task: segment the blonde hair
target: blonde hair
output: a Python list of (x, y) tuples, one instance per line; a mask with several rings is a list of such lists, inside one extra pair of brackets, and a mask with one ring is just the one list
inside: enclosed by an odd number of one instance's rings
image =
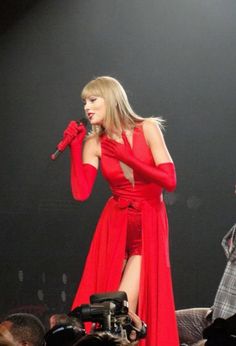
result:
[[(82, 101), (91, 96), (98, 96), (104, 98), (106, 106), (106, 112), (103, 126), (97, 125), (92, 125), (92, 133), (96, 134), (100, 136), (105, 132), (109, 134), (114, 133), (119, 133), (123, 129), (130, 129), (134, 128), (137, 123), (141, 123), (145, 118), (138, 115), (134, 112), (130, 104), (126, 93), (122, 85), (114, 78), (107, 76), (101, 76), (92, 80), (87, 84), (86, 84), (81, 93)], [(149, 117), (148, 120), (155, 122), (163, 129), (163, 119), (156, 117)]]

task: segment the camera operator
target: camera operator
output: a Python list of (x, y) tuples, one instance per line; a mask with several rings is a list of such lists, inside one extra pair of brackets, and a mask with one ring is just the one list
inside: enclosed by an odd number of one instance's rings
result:
[[(85, 336), (85, 332), (83, 328), (83, 324), (78, 318), (70, 317), (65, 314), (55, 314), (50, 317), (49, 321), (50, 329), (45, 336), (45, 345), (48, 346), (61, 345), (65, 346), (76, 345), (80, 345), (79, 340), (83, 341), (82, 345), (86, 345), (86, 343), (93, 345), (102, 345), (102, 340), (107, 346), (118, 345), (126, 345), (130, 342), (124, 341), (119, 337), (107, 332), (100, 332), (89, 334)], [(144, 338), (146, 334), (146, 326), (136, 314), (132, 312), (127, 312), (132, 322), (128, 332), (127, 336), (133, 346), (136, 344), (140, 338)]]
[(49, 319), (49, 321), (50, 329), (58, 325), (65, 324), (71, 324), (74, 328), (82, 330), (81, 329), (85, 330), (84, 329), (84, 326), (82, 321), (81, 321), (77, 318), (70, 316), (69, 316), (66, 314), (53, 314)]
[(67, 314), (55, 314), (50, 317), (49, 322), (50, 328), (44, 337), (44, 346), (71, 346), (75, 344), (79, 339), (85, 335), (85, 332), (83, 324), (78, 318), (68, 316)]
[[(90, 304), (82, 304), (67, 314), (57, 314), (50, 317), (49, 322), (51, 328), (44, 337), (46, 346), (57, 346), (61, 345), (66, 346), (71, 346), (75, 343), (79, 344), (79, 340), (82, 339), (86, 342), (94, 340), (94, 345), (102, 345), (101, 341), (104, 341), (104, 345), (126, 345), (131, 343), (133, 344), (146, 337), (147, 327), (146, 325), (135, 313), (128, 310), (128, 301), (126, 292), (122, 291), (115, 292), (110, 292), (95, 294), (90, 296)], [(88, 323), (90, 328), (85, 329), (90, 333), (85, 335), (84, 323)]]

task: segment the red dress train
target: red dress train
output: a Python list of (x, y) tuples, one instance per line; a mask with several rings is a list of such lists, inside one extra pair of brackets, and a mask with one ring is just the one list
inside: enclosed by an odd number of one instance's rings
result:
[[(165, 206), (162, 197), (162, 188), (155, 183), (151, 183), (134, 173), (134, 185), (126, 178), (118, 160), (102, 155), (101, 160), (101, 166), (102, 174), (109, 183), (113, 196), (107, 201), (97, 225), (86, 261), (84, 271), (71, 309), (82, 304), (89, 303), (89, 298), (91, 294), (118, 290), (122, 274), (123, 262), (125, 257), (128, 207), (136, 208), (141, 211), (142, 225), (142, 258), (139, 299), (137, 315), (148, 324), (148, 334), (146, 339), (140, 341), (140, 346), (179, 346), (175, 315), (175, 311), (171, 278), (168, 243), (168, 223)], [(136, 126), (133, 133), (133, 149), (134, 155), (144, 162), (150, 165), (155, 165), (151, 152), (145, 141), (142, 126)], [(104, 136), (101, 140), (101, 146), (103, 141)]]

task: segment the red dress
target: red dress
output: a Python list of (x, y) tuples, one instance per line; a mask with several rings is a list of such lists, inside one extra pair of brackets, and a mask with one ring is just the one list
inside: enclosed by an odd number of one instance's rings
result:
[[(101, 168), (103, 176), (109, 183), (113, 196), (107, 201), (97, 225), (87, 258), (83, 274), (71, 309), (83, 304), (89, 303), (89, 298), (91, 294), (118, 290), (122, 274), (123, 263), (125, 258), (128, 214), (128, 208), (131, 207), (141, 211), (142, 235), (142, 259), (138, 310), (137, 314), (148, 324), (148, 333), (147, 338), (139, 342), (141, 346), (179, 346), (175, 315), (175, 311), (172, 288), (168, 244), (168, 223), (165, 207), (162, 196), (162, 187), (154, 183), (150, 183), (134, 172), (134, 185), (126, 178), (118, 160), (102, 155), (101, 160)], [(134, 155), (144, 162), (150, 165), (155, 165), (151, 152), (147, 144), (143, 133), (142, 126), (136, 126), (133, 133), (133, 149)], [(100, 142), (103, 146), (103, 137)]]

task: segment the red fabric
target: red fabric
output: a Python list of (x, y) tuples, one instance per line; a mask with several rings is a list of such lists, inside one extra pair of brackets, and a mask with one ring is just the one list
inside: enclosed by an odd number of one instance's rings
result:
[(58, 149), (62, 151), (66, 148), (63, 146), (70, 144), (71, 164), (71, 185), (72, 193), (73, 197), (77, 200), (82, 201), (88, 198), (92, 190), (95, 180), (97, 173), (97, 169), (93, 166), (89, 164), (83, 164), (82, 159), (82, 146), (84, 138), (86, 134), (86, 129), (82, 122), (79, 124), (75, 121), (71, 121), (67, 127), (64, 132), (64, 139), (58, 144)]
[(134, 255), (141, 255), (142, 253), (142, 217), (141, 210), (137, 209), (133, 207), (129, 207), (128, 210), (128, 221), (127, 228), (126, 249), (126, 259)]
[(64, 151), (67, 146), (74, 142), (74, 144), (77, 142), (82, 142), (86, 134), (86, 129), (84, 125), (75, 121), (70, 121), (70, 122), (65, 130), (64, 129), (63, 137), (62, 141), (57, 145), (57, 149), (61, 151)]
[[(72, 309), (84, 303), (89, 303), (90, 294), (117, 290), (121, 279), (123, 262), (125, 255), (128, 218), (128, 209), (130, 205), (140, 208), (142, 221), (142, 260), (138, 314), (148, 325), (148, 334), (146, 339), (140, 341), (139, 346), (175, 346), (179, 345), (176, 325), (168, 249), (168, 224), (165, 206), (162, 199), (162, 187), (155, 183), (146, 181), (134, 171), (135, 182), (134, 187), (125, 177), (118, 160), (102, 153), (105, 136), (101, 139), (102, 147), (101, 169), (104, 176), (109, 182), (113, 195), (106, 204), (99, 220), (89, 252), (80, 284), (73, 303)], [(144, 138), (142, 127), (135, 127), (133, 137), (133, 147), (134, 155), (147, 164), (154, 166), (153, 158)]]
[(115, 141), (109, 138), (105, 138), (103, 145), (103, 151), (107, 156), (115, 158), (121, 161), (126, 164), (130, 167), (144, 179), (147, 181), (155, 182), (164, 188), (169, 191), (173, 191), (176, 186), (176, 176), (174, 164), (171, 162), (162, 163), (157, 166), (151, 166), (147, 164), (134, 155), (126, 136), (123, 131), (122, 135), (124, 143), (122, 144)]
[(97, 169), (90, 164), (82, 164), (82, 142), (76, 138), (71, 145), (71, 185), (72, 193), (73, 197), (77, 200), (82, 201), (86, 200), (90, 196), (97, 174)]
[(83, 201), (87, 199), (90, 195), (97, 175), (97, 169), (93, 166), (89, 164), (81, 164), (83, 163), (78, 161), (80, 161), (77, 156), (76, 160), (75, 158), (71, 160), (71, 187), (73, 196), (76, 200)]

